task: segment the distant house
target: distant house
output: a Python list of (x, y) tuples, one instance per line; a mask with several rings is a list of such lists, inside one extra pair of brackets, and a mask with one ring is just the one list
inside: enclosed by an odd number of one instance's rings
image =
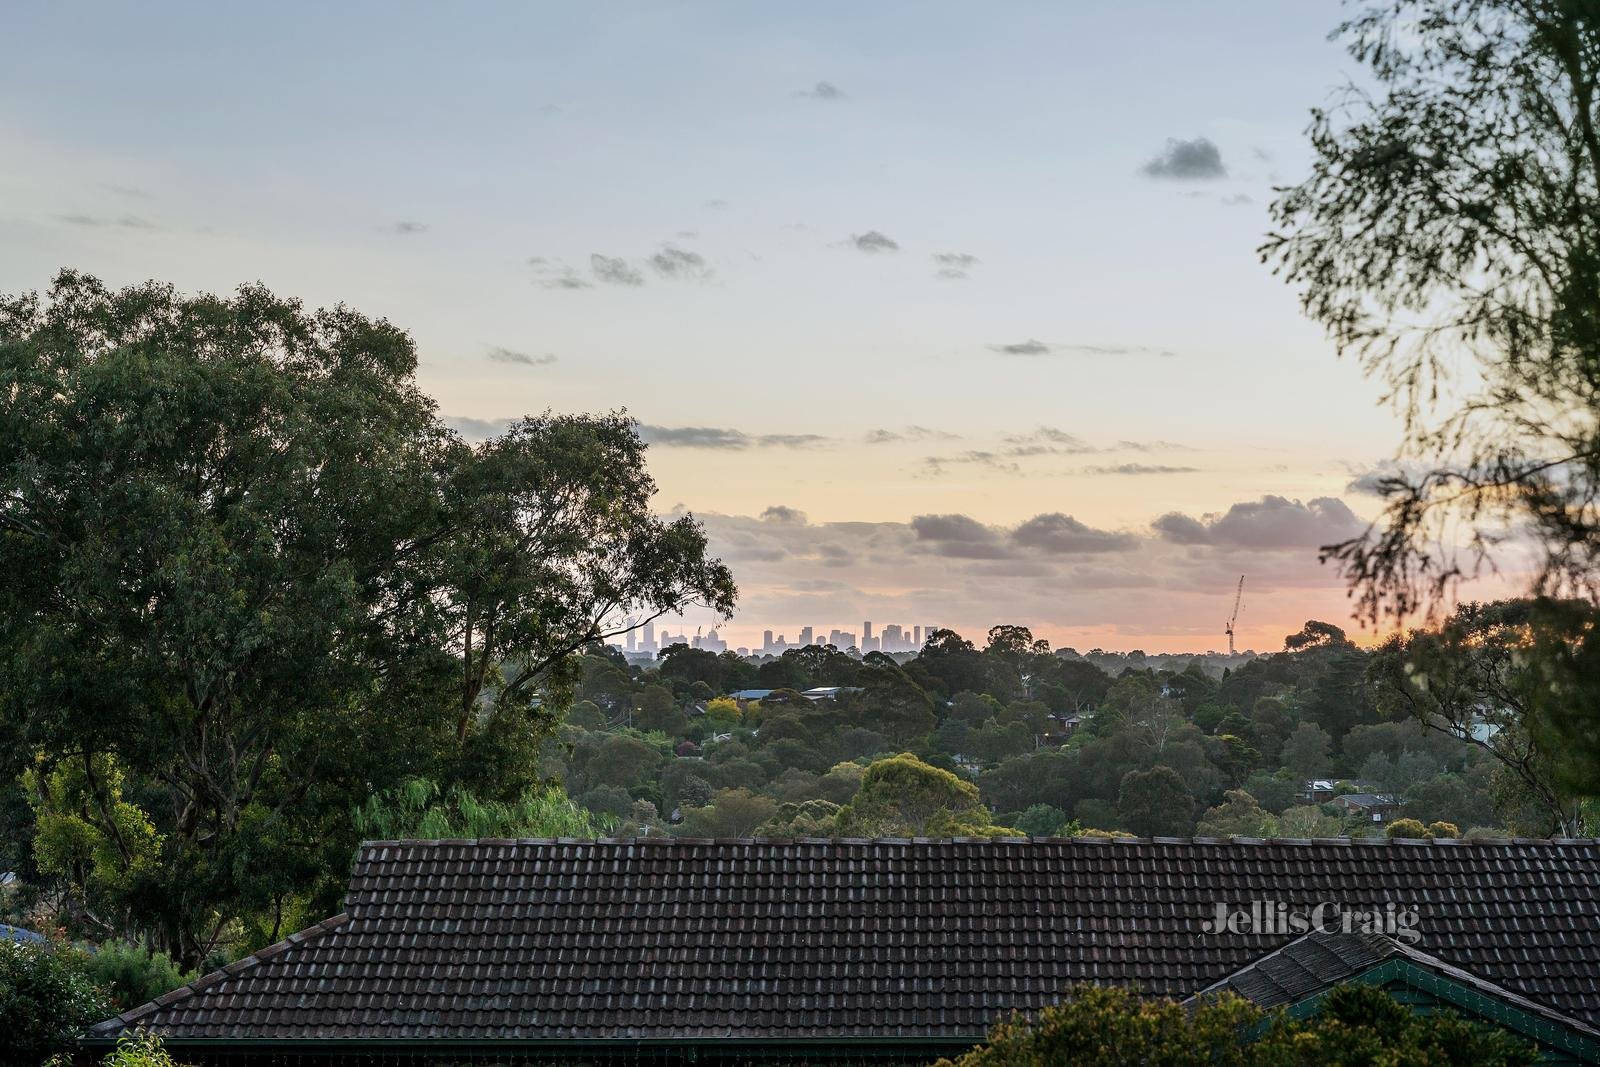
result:
[(744, 689), (733, 692), (730, 696), (742, 709), (752, 702), (758, 702), (770, 696), (775, 690), (771, 689)]
[[(1075, 982), (1117, 984), (1180, 999), (1225, 986), (1259, 1003), (1310, 1014), (1329, 987), (1349, 980), (1377, 985), (1426, 1011), (1447, 1007), (1533, 1039), (1557, 1062), (1600, 1062), (1600, 923), (1600, 841), (1295, 841), (1148, 839), (763, 840), (648, 839), (371, 841), (359, 849), (342, 913), (92, 1028), (82, 1052), (96, 1056), (137, 1028), (159, 1035), (177, 1061), (204, 1067), (387, 1067), (456, 1064), (743, 1067), (756, 1064), (923, 1064), (970, 1049), (997, 1019), (1057, 1002)], [(1279, 921), (1329, 904), (1366, 927), (1304, 935)], [(1228, 908), (1228, 934), (1207, 933)]]
[(1303, 804), (1327, 804), (1340, 794), (1340, 786), (1354, 786), (1359, 792), (1376, 792), (1378, 783), (1364, 779), (1315, 778), (1304, 780), (1295, 797)]
[(801, 695), (807, 699), (814, 702), (826, 700), (835, 700), (840, 696), (847, 693), (854, 693), (863, 691), (862, 687), (836, 686), (823, 686), (806, 690)]
[(34, 931), (6, 924), (0, 923), (0, 941), (9, 941), (21, 943), (46, 943), (48, 939), (43, 935)]
[(1359, 816), (1368, 822), (1381, 823), (1389, 821), (1402, 802), (1400, 798), (1387, 794), (1356, 793), (1338, 795), (1329, 802), (1351, 814)]

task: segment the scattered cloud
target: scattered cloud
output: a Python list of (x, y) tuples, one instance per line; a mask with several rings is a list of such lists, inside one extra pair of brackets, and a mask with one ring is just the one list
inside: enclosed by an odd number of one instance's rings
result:
[(873, 254), (884, 252), (898, 252), (901, 246), (895, 241), (879, 231), (870, 230), (863, 234), (852, 235), (847, 242), (860, 251)]
[(131, 215), (123, 215), (114, 217), (83, 214), (65, 214), (57, 217), (60, 221), (73, 225), (85, 227), (109, 227), (142, 230), (153, 230), (158, 228), (155, 224), (139, 216)]
[(760, 517), (763, 522), (803, 526), (807, 524), (807, 517), (805, 513), (797, 509), (781, 505), (775, 505), (767, 508), (762, 512)]
[(1136, 547), (1138, 539), (1130, 533), (1105, 531), (1092, 528), (1071, 516), (1060, 513), (1039, 514), (1012, 530), (1011, 538), (1016, 544), (1051, 554), (1074, 554), (1125, 551)]
[(1021, 342), (989, 345), (990, 350), (1003, 355), (1035, 357), (1071, 353), (1100, 356), (1156, 356), (1164, 358), (1174, 357), (1176, 353), (1171, 350), (1142, 345), (1077, 343), (1063, 344), (1046, 343), (1037, 339), (1029, 339)]
[(573, 290), (591, 288), (593, 284), (583, 277), (575, 270), (559, 259), (536, 256), (527, 260), (528, 265), (533, 269), (537, 283), (545, 288)]
[(1113, 465), (1084, 467), (1080, 473), (1095, 475), (1162, 475), (1192, 473), (1199, 473), (1201, 469), (1189, 466), (1178, 466), (1132, 463)]
[(502, 363), (516, 364), (528, 366), (540, 366), (553, 364), (558, 361), (558, 357), (550, 352), (537, 356), (527, 353), (510, 349), (502, 346), (490, 346), (487, 357), (490, 361)]
[(1003, 439), (1010, 448), (1009, 454), (1019, 456), (1053, 454), (1080, 454), (1100, 451), (1078, 436), (1054, 427), (1041, 426), (1025, 434), (1006, 435)]
[(1409, 461), (1403, 462), (1392, 459), (1386, 459), (1368, 468), (1354, 471), (1355, 476), (1346, 484), (1345, 491), (1363, 496), (1382, 497), (1385, 483), (1413, 483), (1426, 474), (1426, 468)]
[(668, 427), (641, 423), (638, 428), (641, 438), (648, 444), (666, 447), (676, 447), (731, 451), (762, 447), (801, 448), (814, 446), (828, 441), (825, 436), (812, 434), (774, 434), (752, 435), (736, 429), (712, 427)]
[(832, 83), (825, 81), (819, 81), (810, 89), (796, 91), (796, 96), (825, 101), (834, 101), (846, 99), (846, 94)]
[(150, 195), (147, 191), (141, 188), (120, 184), (108, 183), (101, 186), (108, 191), (126, 197), (141, 199), (148, 199)]
[(960, 439), (960, 435), (946, 431), (912, 424), (897, 431), (880, 428), (870, 431), (864, 436), (867, 444), (882, 444), (903, 441), (951, 441)]
[(447, 416), (442, 419), (446, 426), (469, 440), (482, 440), (499, 436), (516, 420), (510, 419), (486, 419), (464, 416)]
[(730, 205), (729, 201), (722, 199), (709, 199), (704, 202), (703, 206), (708, 209), (717, 211), (726, 210)]
[(947, 280), (963, 280), (969, 278), (971, 269), (982, 262), (977, 256), (966, 253), (947, 253), (934, 253), (931, 258), (938, 267), (934, 277)]
[(1237, 193), (1222, 197), (1219, 202), (1226, 206), (1245, 206), (1255, 204), (1254, 198), (1245, 193)]
[(591, 271), (597, 280), (607, 284), (631, 287), (638, 287), (644, 284), (644, 274), (619, 257), (608, 257), (598, 253), (591, 253), (590, 264)]
[(1226, 177), (1228, 173), (1216, 145), (1206, 137), (1200, 137), (1192, 140), (1169, 139), (1163, 152), (1145, 164), (1142, 169), (1143, 173), (1151, 178), (1178, 180), (1213, 180)]
[(1010, 557), (1014, 551), (995, 530), (965, 515), (959, 514), (923, 515), (913, 518), (910, 524), (918, 542), (934, 554), (956, 559), (1002, 559)]
[(1155, 520), (1152, 526), (1163, 539), (1179, 544), (1246, 549), (1311, 549), (1357, 536), (1366, 526), (1341, 499), (1329, 497), (1315, 498), (1306, 503), (1274, 495), (1265, 495), (1258, 501), (1235, 503), (1223, 514), (1207, 514), (1198, 519), (1174, 511)]
[(402, 220), (382, 227), (385, 231), (399, 235), (413, 235), (427, 232), (429, 227), (426, 223), (410, 220)]
[(1035, 339), (1030, 339), (1025, 341), (1006, 344), (990, 345), (991, 350), (1005, 355), (1038, 356), (1051, 354), (1054, 350), (1050, 345)]
[(710, 279), (713, 273), (703, 256), (698, 253), (681, 249), (668, 245), (650, 257), (648, 262), (658, 275), (666, 279), (706, 281)]

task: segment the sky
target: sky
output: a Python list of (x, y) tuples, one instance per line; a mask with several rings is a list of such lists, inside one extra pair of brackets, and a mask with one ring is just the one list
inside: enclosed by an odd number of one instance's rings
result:
[(1316, 546), (1357, 533), (1374, 511), (1360, 478), (1393, 454), (1400, 423), (1258, 258), (1274, 188), (1306, 174), (1308, 114), (1360, 72), (1328, 34), (1347, 11), (1336, 0), (1082, 3), (627, 3), (61, 4), (25, 2), (8, 8), (9, 59), (0, 68), (0, 292), (37, 289), (67, 265), (121, 285), (154, 278), (213, 293), (255, 280), (317, 306), (342, 302), (408, 328), (420, 349), (419, 381), (462, 434), (481, 438), (527, 412), (626, 410), (641, 423), (662, 514), (694, 513), (741, 586), (741, 609), (722, 635), (748, 645), (763, 631), (936, 623), (978, 638), (994, 623), (1024, 623), (1057, 645), (1183, 652), (1219, 648), (1239, 575), (1247, 575), (1239, 645), (1269, 651), (1310, 617), (1354, 627), (1339, 575), (1317, 562)]

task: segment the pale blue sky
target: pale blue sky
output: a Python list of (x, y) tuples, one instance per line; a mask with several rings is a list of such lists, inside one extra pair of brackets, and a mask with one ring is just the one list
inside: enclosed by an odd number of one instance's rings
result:
[[(1290, 502), (1330, 496), (1393, 446), (1394, 423), (1255, 257), (1272, 185), (1304, 173), (1306, 114), (1356, 71), (1327, 34), (1344, 12), (1337, 2), (857, 3), (292, 4), (16, 4), (7, 9), (8, 57), (0, 78), (0, 290), (38, 287), (65, 264), (123, 283), (157, 276), (189, 289), (225, 290), (255, 278), (316, 304), (342, 300), (411, 328), (423, 353), (422, 381), (449, 417), (490, 421), (532, 411), (625, 407), (655, 430), (661, 505), (710, 514), (735, 564), (754, 536), (740, 524), (779, 504), (809, 514), (809, 540), (764, 548), (743, 569), (750, 632), (804, 610), (791, 628), (935, 616), (968, 629), (1019, 620), (1064, 637), (1101, 628), (1108, 646), (1214, 643), (1215, 610), (1241, 565), (1222, 545), (1177, 547), (1150, 530), (1161, 513), (1219, 514), (1272, 493)], [(1059, 550), (1014, 561), (955, 564), (911, 523), (918, 514), (966, 514), (1005, 535), (1034, 515), (1059, 513), (1135, 539), (1114, 560)], [(1337, 584), (1296, 541), (1258, 565), (1262, 635), (1339, 599)], [(1214, 143), (1225, 176), (1179, 181), (1142, 172), (1171, 139)], [(905, 559), (928, 566), (825, 565), (829, 544), (865, 561), (853, 537), (910, 535)], [(609, 284), (595, 273), (595, 254), (623, 261), (610, 276), (643, 284)], [(876, 232), (899, 249), (863, 252), (851, 238)], [(1151, 576), (1166, 595), (1140, 600)], [(1044, 354), (1003, 352), (1037, 340)]]

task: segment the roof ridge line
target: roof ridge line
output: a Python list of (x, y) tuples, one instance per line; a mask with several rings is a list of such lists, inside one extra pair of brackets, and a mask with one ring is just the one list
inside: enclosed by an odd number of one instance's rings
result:
[(158, 1009), (185, 999), (227, 978), (236, 976), (303, 943), (345, 924), (350, 919), (347, 911), (334, 915), (217, 969), (200, 976), (147, 1002), (91, 1026), (87, 1033), (107, 1032), (114, 1028), (123, 1028)]
[(1592, 846), (1600, 844), (1600, 838), (1399, 838), (1377, 837), (1266, 838), (1242, 836), (1210, 837), (1202, 836), (1180, 837), (1019, 836), (997, 837), (742, 837), (720, 838), (661, 836), (576, 838), (572, 837), (529, 837), (370, 839), (360, 841), (360, 851), (382, 848), (426, 847), (474, 847), (484, 845), (589, 845), (666, 847), (720, 845), (901, 845), (951, 843), (966, 844), (1069, 844), (1093, 847), (1113, 847), (1146, 844), (1202, 845), (1327, 845), (1359, 847), (1428, 847), (1455, 848), (1551, 845), (1558, 846)]

